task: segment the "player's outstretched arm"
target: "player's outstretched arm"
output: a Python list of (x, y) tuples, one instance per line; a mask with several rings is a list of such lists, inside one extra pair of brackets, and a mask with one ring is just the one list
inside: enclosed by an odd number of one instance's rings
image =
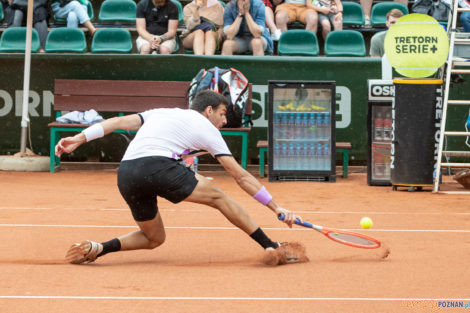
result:
[(302, 221), (301, 217), (288, 210), (283, 208), (277, 204), (273, 198), (262, 184), (252, 175), (241, 167), (232, 156), (221, 156), (216, 158), (236, 181), (239, 186), (252, 197), (269, 208), (278, 216), (282, 213), (286, 216), (283, 222), (285, 222), (290, 228), (297, 218)]
[(74, 136), (68, 137), (61, 139), (55, 147), (55, 155), (60, 157), (64, 153), (70, 153), (84, 143), (91, 140), (102, 137), (118, 129), (133, 131), (137, 130), (142, 126), (141, 118), (136, 114), (120, 117), (114, 117), (93, 125), (85, 129)]

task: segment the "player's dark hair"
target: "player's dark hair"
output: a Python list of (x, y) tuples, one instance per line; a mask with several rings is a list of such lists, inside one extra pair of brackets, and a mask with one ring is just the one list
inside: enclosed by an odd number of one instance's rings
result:
[(227, 99), (223, 96), (211, 90), (207, 89), (197, 93), (192, 102), (190, 108), (197, 111), (201, 113), (210, 105), (215, 111), (221, 103), (226, 106), (229, 104)]

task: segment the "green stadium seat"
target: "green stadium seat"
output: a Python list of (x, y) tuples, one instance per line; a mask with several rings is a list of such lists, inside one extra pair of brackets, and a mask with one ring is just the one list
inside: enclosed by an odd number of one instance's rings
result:
[[(94, 12), (92, 4), (90, 0), (89, 0), (87, 4), (87, 11), (89, 18), (90, 16), (90, 21), (94, 21), (95, 15), (94, 17)], [(64, 18), (59, 18), (54, 15), (53, 19), (55, 24), (66, 24), (67, 22), (68, 21)]]
[(226, 3), (224, 1), (220, 0), (219, 1), (224, 8), (226, 7)]
[[(171, 0), (178, 8), (178, 20), (179, 24), (184, 24), (183, 5), (177, 0)], [(111, 0), (113, 1), (115, 0)]]
[(0, 3), (0, 24), (3, 22), (4, 18), (3, 4), (2, 6)]
[(46, 40), (46, 44), (45, 48), (46, 52), (76, 52), (81, 53), (86, 51), (87, 46), (85, 36), (83, 31), (79, 29), (73, 28), (62, 27), (52, 29), (49, 33)]
[(289, 30), (284, 32), (281, 36), (278, 43), (278, 51), (279, 55), (286, 55), (309, 56), (318, 56), (319, 52), (318, 40), (316, 34), (310, 31), (304, 30), (296, 29), (294, 30)]
[(402, 11), (404, 15), (408, 14), (409, 12), (407, 6), (401, 3), (395, 2), (381, 2), (374, 5), (373, 5), (371, 13), (371, 22), (372, 26), (377, 27), (381, 27), (385, 26), (386, 18), (387, 13), (391, 10), (394, 9), (398, 9)]
[[(123, 53), (131, 53), (132, 49), (132, 41), (130, 32), (126, 29), (120, 28), (102, 28), (97, 30), (93, 37), (92, 45), (91, 49), (92, 53), (114, 52)], [(114, 1), (119, 1), (117, 0), (111, 0)]]
[[(0, 38), (0, 52), (25, 52), (26, 31), (26, 27), (11, 27), (4, 30)], [(31, 52), (37, 52), (40, 47), (38, 32), (33, 27), (32, 32)]]
[(343, 1), (345, 2), (342, 2), (343, 8), (343, 25), (350, 26), (361, 26), (364, 24), (365, 20), (362, 8), (360, 4), (356, 2), (347, 1)]
[(363, 36), (360, 32), (353, 30), (340, 30), (336, 31), (333, 31), (328, 34), (326, 39), (324, 48), (326, 56), (366, 56), (366, 51), (365, 44)]
[(136, 19), (136, 3), (132, 0), (105, 0), (101, 5), (98, 19), (102, 22), (131, 22), (135, 23)]

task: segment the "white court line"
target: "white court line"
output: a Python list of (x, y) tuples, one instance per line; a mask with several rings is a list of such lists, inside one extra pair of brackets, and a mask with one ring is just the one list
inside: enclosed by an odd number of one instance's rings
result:
[(395, 302), (410, 301), (470, 301), (470, 298), (322, 298), (294, 297), (291, 298), (287, 297), (129, 297), (107, 296), (97, 297), (99, 296), (17, 296), (14, 295), (10, 296), (0, 296), (0, 299), (59, 299), (82, 300), (214, 300), (231, 301), (235, 300), (250, 301), (377, 301), (391, 301)]
[[(42, 224), (0, 224), (0, 227), (23, 227), (66, 228), (137, 228), (137, 226), (123, 225), (64, 225)], [(427, 232), (450, 233), (470, 233), (470, 230), (456, 230), (434, 229), (367, 229), (369, 230), (361, 229), (342, 229), (350, 231), (375, 232)], [(180, 229), (203, 230), (239, 230), (239, 228), (233, 227), (207, 227), (203, 226), (199, 227), (195, 226), (165, 226), (165, 229)], [(293, 231), (311, 231), (311, 229), (303, 228), (294, 228), (290, 229), (285, 227), (281, 228), (269, 227), (263, 227), (263, 229), (270, 230)]]
[[(295, 213), (302, 214), (346, 214), (369, 215), (470, 215), (470, 212), (388, 212), (366, 211), (305, 211), (293, 209)], [(216, 210), (192, 209), (161, 209), (162, 213), (169, 212), (217, 212)], [(52, 210), (52, 208), (44, 208), (22, 207), (0, 207), (0, 210)], [(129, 208), (100, 208), (97, 210), (104, 211), (129, 211)], [(75, 208), (65, 208), (69, 210), (95, 210), (92, 208), (79, 209)], [(63, 208), (60, 208), (61, 211)]]

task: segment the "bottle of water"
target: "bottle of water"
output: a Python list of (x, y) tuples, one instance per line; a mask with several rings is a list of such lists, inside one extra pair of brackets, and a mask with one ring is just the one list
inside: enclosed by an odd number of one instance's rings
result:
[(331, 136), (330, 121), (330, 113), (328, 112), (326, 113), (325, 113), (323, 126), (324, 128), (324, 138), (327, 140), (329, 140)]
[(317, 124), (317, 116), (319, 116), (315, 113), (311, 113), (310, 118), (310, 129), (310, 139), (314, 139), (317, 138), (318, 131)]
[(300, 161), (300, 166), (302, 170), (308, 170), (309, 168), (310, 161), (309, 156), (309, 151), (308, 144), (306, 143), (304, 143), (302, 147)]
[(281, 147), (280, 160), (280, 168), (283, 170), (285, 170), (287, 166), (286, 167), (287, 155), (287, 147), (286, 143), (282, 143)]
[(318, 158), (317, 165), (318, 170), (323, 171), (324, 169), (324, 150), (321, 143), (318, 143), (317, 146), (317, 160)]
[(288, 170), (293, 170), (295, 165), (295, 160), (294, 162), (295, 157), (294, 144), (292, 143), (290, 143), (287, 152), (287, 162), (286, 166)]
[(319, 114), (318, 123), (318, 128), (319, 132), (318, 136), (323, 140), (324, 140), (326, 135), (325, 132), (325, 115), (323, 114)]
[(286, 131), (288, 123), (288, 114), (286, 113), (280, 113), (281, 115), (280, 127), (279, 132), (279, 139), (286, 138)]
[(295, 147), (295, 153), (294, 168), (297, 170), (301, 170), (302, 168), (303, 152), (302, 145), (299, 143), (297, 143)]
[(277, 143), (274, 145), (273, 154), (273, 168), (277, 170), (278, 169), (280, 168), (280, 147), (279, 143)]
[(324, 164), (323, 163), (324, 169), (324, 170), (329, 171), (331, 168), (331, 153), (328, 142), (324, 144), (323, 152)]
[(310, 163), (309, 170), (317, 170), (318, 163), (317, 154), (317, 149), (316, 144), (312, 143), (309, 148), (309, 155)]
[(294, 125), (295, 129), (296, 139), (301, 139), (302, 133), (302, 118), (301, 113), (296, 113), (295, 116)]
[(302, 117), (301, 126), (302, 131), (301, 135), (301, 139), (308, 139), (309, 137), (308, 122), (309, 114), (307, 113), (303, 113)]

